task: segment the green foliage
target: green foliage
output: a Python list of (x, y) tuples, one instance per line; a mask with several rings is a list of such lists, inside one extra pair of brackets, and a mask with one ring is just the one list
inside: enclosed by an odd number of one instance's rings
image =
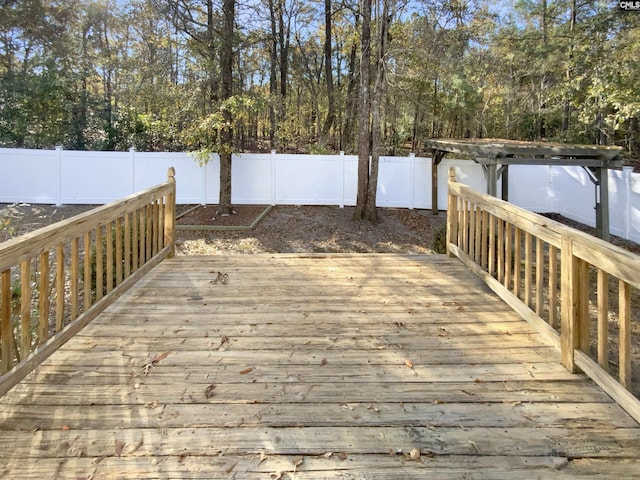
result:
[[(234, 49), (233, 97), (222, 103), (220, 53), (226, 39), (222, 33), (223, 15), (215, 1), (209, 26), (205, 0), (99, 2), (93, 0), (8, 2), (0, 14), (0, 146), (81, 149), (191, 150), (205, 163), (212, 153), (275, 148), (285, 151), (355, 151), (357, 126), (359, 32), (356, 1), (332, 11), (335, 119), (329, 132), (322, 131), (329, 104), (324, 67), (324, 19), (309, 2), (287, 0), (286, 8), (275, 11), (275, 32), (270, 21), (268, 4), (238, 4)], [(640, 16), (620, 13), (613, 3), (523, 0), (492, 11), (486, 2), (394, 2), (397, 9), (386, 54), (386, 95), (380, 105), (384, 151), (424, 153), (425, 140), (434, 136), (463, 137), (501, 137), (532, 140), (543, 139), (582, 143), (623, 144), (630, 156), (640, 157)], [(233, 146), (221, 140), (225, 132), (233, 132)]]
[[(218, 110), (195, 122), (188, 128), (182, 132), (182, 140), (200, 166), (205, 165), (211, 161), (213, 153), (233, 153), (233, 146), (224, 144), (221, 133), (225, 130), (233, 131), (251, 118), (254, 113), (261, 107), (261, 102), (249, 96), (241, 96), (237, 95), (230, 98), (221, 103)], [(229, 113), (232, 121), (225, 120), (225, 111)]]

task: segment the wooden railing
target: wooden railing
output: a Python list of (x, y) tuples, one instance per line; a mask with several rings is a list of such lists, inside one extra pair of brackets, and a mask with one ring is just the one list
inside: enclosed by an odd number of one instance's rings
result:
[(175, 169), (169, 168), (167, 181), (160, 185), (0, 244), (0, 375), (0, 395), (5, 393), (30, 371), (63, 344), (164, 258), (174, 256), (175, 232)]
[(534, 214), (491, 196), (479, 193), (456, 181), (453, 168), (449, 174), (447, 233), (447, 253), (458, 257), (475, 272), (505, 301), (560, 349), (560, 361), (572, 373), (581, 370), (593, 379), (639, 422), (640, 402), (629, 390), (632, 378), (632, 345), (631, 304), (638, 301), (640, 285), (640, 257), (604, 241), (540, 215)]

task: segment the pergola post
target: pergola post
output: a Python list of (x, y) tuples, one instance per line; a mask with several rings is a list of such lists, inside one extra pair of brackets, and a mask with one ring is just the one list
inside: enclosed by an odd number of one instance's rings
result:
[(433, 150), (431, 171), (432, 169), (432, 215), (439, 215), (438, 204), (438, 166), (442, 161), (447, 152), (442, 150)]
[(491, 159), (487, 166), (487, 193), (495, 198), (497, 195), (497, 163), (495, 159)]
[(596, 167), (595, 169), (596, 182), (597, 180), (596, 189), (596, 231), (598, 237), (606, 241), (610, 240), (609, 202), (608, 181), (608, 169), (605, 167)]
[(505, 165), (502, 165), (497, 175), (502, 178), (501, 189), (501, 199), (508, 202), (509, 194), (509, 164)]

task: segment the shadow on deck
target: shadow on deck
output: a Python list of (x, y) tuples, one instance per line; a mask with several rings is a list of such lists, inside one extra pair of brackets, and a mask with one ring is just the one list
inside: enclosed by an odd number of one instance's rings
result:
[(268, 255), (216, 257), (181, 257), (165, 260), (0, 400), (0, 447), (4, 459), (0, 474), (4, 478), (312, 478), (632, 478), (640, 469), (640, 426), (586, 376), (569, 374), (558, 361), (559, 353), (458, 260), (441, 256), (357, 255)]

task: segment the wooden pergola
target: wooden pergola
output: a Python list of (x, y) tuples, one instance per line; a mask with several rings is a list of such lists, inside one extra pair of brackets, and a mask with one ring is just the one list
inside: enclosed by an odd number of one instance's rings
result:
[(508, 174), (510, 165), (534, 165), (579, 166), (585, 169), (596, 188), (596, 221), (597, 235), (604, 240), (609, 240), (608, 182), (606, 181), (608, 169), (622, 166), (621, 147), (613, 146), (582, 145), (539, 142), (527, 142), (508, 140), (484, 139), (452, 140), (448, 139), (433, 139), (426, 142), (433, 151), (432, 176), (432, 212), (438, 214), (437, 187), (438, 177), (437, 168), (447, 153), (463, 154), (482, 166), (487, 180), (487, 193), (497, 197), (497, 180), (502, 177), (501, 199), (508, 201)]

